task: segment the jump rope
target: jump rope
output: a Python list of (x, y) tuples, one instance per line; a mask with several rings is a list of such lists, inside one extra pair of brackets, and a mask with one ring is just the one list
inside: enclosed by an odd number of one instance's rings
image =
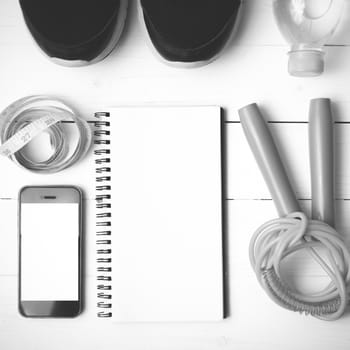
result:
[[(333, 124), (331, 108), (331, 103), (329, 99), (316, 99), (311, 101), (309, 120), (309, 140), (312, 192), (312, 219), (308, 218), (300, 208), (275, 144), (257, 104), (252, 104), (242, 108), (239, 112), (241, 122), (245, 135), (272, 197), (280, 218), (269, 221), (258, 228), (251, 239), (249, 250), (251, 265), (260, 284), (271, 299), (279, 305), (289, 310), (307, 314), (323, 320), (335, 320), (341, 317), (344, 313), (348, 304), (350, 285), (350, 255), (342, 237), (334, 228), (334, 205)], [(291, 286), (283, 275), (281, 268), (281, 264), (283, 260), (301, 250), (307, 250), (311, 256), (322, 268), (330, 278), (330, 282), (324, 289), (314, 293), (305, 293)]]

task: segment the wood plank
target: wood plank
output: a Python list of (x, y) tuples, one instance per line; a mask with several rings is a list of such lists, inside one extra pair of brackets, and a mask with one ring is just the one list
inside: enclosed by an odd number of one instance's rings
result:
[[(248, 350), (259, 347), (265, 349), (295, 349), (295, 346), (306, 350), (305, 343), (322, 349), (333, 348), (347, 350), (350, 339), (347, 331), (349, 319), (345, 318), (333, 323), (322, 322), (310, 317), (303, 317), (296, 313), (288, 312), (273, 304), (260, 288), (249, 265), (247, 250), (252, 230), (261, 222), (273, 215), (274, 209), (271, 201), (230, 201), (229, 206), (230, 226), (229, 245), (231, 317), (222, 322), (203, 324), (196, 323), (182, 324), (165, 323), (161, 324), (113, 324), (105, 320), (98, 320), (95, 316), (95, 300), (94, 279), (89, 277), (86, 282), (87, 290), (85, 314), (75, 319), (57, 320), (26, 319), (19, 316), (16, 302), (17, 280), (16, 276), (0, 276), (0, 346), (5, 349), (18, 349), (25, 343), (28, 349), (48, 348), (53, 349), (85, 347), (83, 349), (106, 349), (117, 346), (133, 350), (144, 349), (146, 343), (151, 349), (164, 349), (164, 344), (168, 344), (167, 349), (209, 349), (213, 350), (239, 348)], [(349, 211), (349, 203), (345, 202), (347, 206), (343, 208), (342, 215)], [(290, 336), (290, 329), (293, 329), (293, 340), (286, 343)], [(313, 277), (308, 275), (309, 281), (314, 282)], [(273, 337), (268, 336), (273, 332)]]
[[(240, 123), (226, 123), (227, 133), (227, 162), (228, 166), (227, 173), (227, 199), (262, 199), (271, 198), (244, 136)], [(87, 199), (94, 199), (94, 183), (95, 173), (92, 153), (88, 156), (75, 166), (60, 173), (58, 181), (57, 174), (46, 175), (31, 173), (10, 162), (4, 158), (0, 158), (0, 167), (7, 170), (0, 173), (0, 198), (7, 198), (16, 199), (20, 188), (26, 185), (75, 184), (81, 186)], [(310, 176), (308, 154), (308, 132), (306, 123), (270, 123), (269, 127), (276, 141), (282, 158), (287, 170), (290, 180), (298, 198), (310, 198)], [(336, 161), (335, 194), (338, 199), (350, 199), (350, 153), (348, 152), (350, 139), (350, 124), (338, 122), (335, 126), (335, 138), (336, 142), (335, 149)]]
[[(271, 17), (271, 0), (247, 0), (247, 13), (254, 18), (244, 20), (243, 32), (236, 41), (250, 44), (233, 45), (226, 50), (220, 59), (208, 66), (191, 70), (174, 69), (158, 62), (152, 54), (132, 12), (123, 40), (115, 52), (106, 60), (98, 64), (77, 69), (71, 69), (53, 64), (42, 55), (33, 43), (23, 23), (17, 1), (5, 0), (2, 4), (7, 11), (0, 11), (0, 21), (3, 25), (0, 35), (0, 63), (1, 83), (4, 88), (0, 97), (0, 105), (2, 109), (16, 99), (27, 95), (44, 93), (60, 96), (77, 108), (85, 118), (91, 118), (94, 111), (102, 106), (119, 105), (168, 104), (220, 104), (228, 110), (228, 119), (237, 121), (237, 109), (253, 101), (259, 102), (270, 111), (269, 116), (270, 120), (306, 120), (309, 98), (321, 96), (328, 96), (334, 99), (337, 108), (336, 119), (350, 121), (350, 100), (348, 94), (347, 79), (350, 75), (350, 47), (328, 47), (326, 71), (321, 77), (311, 79), (301, 79), (290, 77), (287, 72), (287, 46), (269, 44), (259, 45), (254, 41), (256, 36), (269, 40), (279, 35)], [(249, 31), (257, 31), (254, 35)]]
[(309, 99), (317, 97), (329, 97), (333, 99), (337, 108), (336, 119), (349, 121), (350, 102), (348, 92), (347, 81), (350, 76), (350, 47), (332, 47), (329, 52), (326, 71), (322, 76), (311, 79), (300, 79), (287, 75), (287, 58), (282, 47), (241, 47), (233, 52), (229, 50), (217, 61), (203, 68), (188, 70), (174, 69), (158, 62), (140, 42), (140, 57), (131, 53), (125, 58), (112, 57), (96, 65), (77, 69), (70, 69), (52, 64), (33, 47), (26, 49), (27, 60), (22, 60), (24, 49), (17, 47), (0, 47), (1, 51), (6, 50), (9, 55), (0, 55), (0, 70), (3, 89), (0, 99), (2, 109), (18, 98), (34, 94), (48, 94), (60, 97), (77, 108), (85, 118), (91, 118), (94, 112), (102, 107), (114, 105), (172, 104), (191, 105), (203, 104), (220, 105), (227, 109), (228, 120), (237, 120), (237, 110), (246, 104), (253, 102), (258, 102), (271, 112), (269, 118), (276, 120), (298, 121), (307, 119)]
[[(241, 127), (238, 123), (228, 124), (227, 146), (228, 150), (228, 198), (243, 199), (262, 199), (271, 198), (262, 176), (248, 145)], [(298, 198), (311, 198), (311, 192), (308, 147), (308, 123), (270, 123), (269, 127), (275, 140), (283, 162), (286, 168), (289, 178)], [(350, 139), (350, 124), (335, 124), (335, 197), (341, 199), (350, 199), (350, 153), (348, 152)]]

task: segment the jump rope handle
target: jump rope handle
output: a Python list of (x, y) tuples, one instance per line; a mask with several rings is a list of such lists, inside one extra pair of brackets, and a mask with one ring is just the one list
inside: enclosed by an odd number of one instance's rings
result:
[[(310, 160), (312, 192), (312, 218), (323, 221), (334, 227), (334, 155), (333, 122), (330, 99), (322, 98), (311, 100), (309, 115), (309, 138)], [(276, 207), (279, 215), (282, 217), (292, 212), (300, 211), (299, 205), (287, 176), (286, 172), (281, 160), (276, 146), (260, 111), (256, 104), (251, 104), (239, 110), (239, 115), (243, 129), (251, 149), (262, 173)]]
[(300, 207), (288, 178), (276, 146), (270, 132), (257, 104), (250, 104), (239, 110), (239, 114), (241, 122), (245, 135), (269, 190), (274, 203), (280, 217), (283, 217), (293, 212), (301, 211)]
[(324, 98), (312, 99), (310, 103), (309, 120), (309, 144), (312, 192), (312, 218), (318, 220), (324, 221), (331, 226), (334, 226), (334, 147), (333, 122), (330, 99)]

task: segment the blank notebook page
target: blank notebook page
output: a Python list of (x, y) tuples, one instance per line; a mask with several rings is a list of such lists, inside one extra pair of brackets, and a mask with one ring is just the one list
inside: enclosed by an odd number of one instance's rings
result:
[(221, 142), (221, 111), (219, 107), (139, 107), (133, 108), (117, 108), (110, 110), (111, 131), (112, 203), (112, 319), (117, 322), (214, 321), (223, 319), (222, 191)]

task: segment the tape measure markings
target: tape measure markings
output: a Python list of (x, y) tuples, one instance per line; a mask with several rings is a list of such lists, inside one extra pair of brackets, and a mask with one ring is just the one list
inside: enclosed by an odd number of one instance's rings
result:
[(4, 144), (0, 146), (0, 155), (4, 156), (9, 157), (21, 149), (30, 142), (37, 136), (55, 124), (67, 118), (59, 115), (53, 115), (49, 114), (46, 116), (44, 116), (31, 122), (7, 140)]

